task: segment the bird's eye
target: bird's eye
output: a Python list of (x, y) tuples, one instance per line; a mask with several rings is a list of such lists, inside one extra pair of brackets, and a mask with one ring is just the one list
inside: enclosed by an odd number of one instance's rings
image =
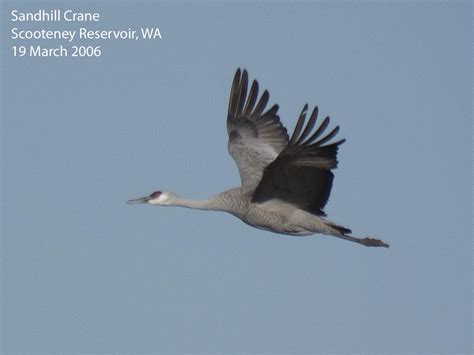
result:
[(153, 199), (158, 198), (161, 194), (163, 192), (159, 191), (157, 191), (153, 192), (151, 195), (150, 193), (150, 198)]

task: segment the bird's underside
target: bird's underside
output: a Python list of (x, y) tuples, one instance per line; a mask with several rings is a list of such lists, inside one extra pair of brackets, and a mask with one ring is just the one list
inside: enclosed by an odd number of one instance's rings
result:
[(328, 131), (330, 120), (328, 116), (317, 126), (318, 107), (314, 108), (309, 115), (308, 105), (304, 106), (290, 138), (278, 115), (278, 105), (274, 105), (267, 109), (270, 94), (266, 90), (259, 96), (259, 83), (254, 79), (249, 89), (248, 71), (238, 69), (235, 74), (231, 89), (227, 120), (228, 150), (237, 165), (241, 180), (241, 187), (225, 191), (208, 200), (195, 200), (183, 199), (172, 193), (157, 191), (148, 196), (130, 201), (128, 203), (147, 203), (153, 205), (176, 206), (198, 209), (224, 211), (232, 214), (251, 226), (277, 233), (302, 236), (317, 233), (333, 236), (368, 246), (389, 247), (381, 240), (370, 238), (358, 238), (350, 235), (351, 230), (326, 219), (324, 208), (329, 198), (334, 178), (332, 171), (338, 165), (337, 156), (338, 148), (345, 140), (333, 140), (339, 130), (338, 126)]
[[(249, 221), (244, 217), (244, 222), (258, 228), (276, 233), (294, 236), (308, 236), (317, 233), (325, 235), (332, 236), (351, 241), (368, 246), (377, 246), (388, 247), (388, 245), (378, 239), (370, 238), (357, 238), (349, 235), (351, 231), (334, 223), (323, 217), (312, 214), (308, 212), (285, 205), (284, 206), (286, 212), (280, 215), (281, 201), (277, 200), (270, 200), (263, 204), (255, 204), (251, 207), (259, 210), (262, 217), (255, 222), (252, 216)], [(277, 228), (274, 223), (265, 223), (267, 220), (272, 221), (279, 221)], [(272, 212), (275, 206), (278, 211)]]

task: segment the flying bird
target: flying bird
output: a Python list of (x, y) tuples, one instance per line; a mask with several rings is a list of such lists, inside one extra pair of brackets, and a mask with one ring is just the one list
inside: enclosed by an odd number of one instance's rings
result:
[(237, 165), (241, 180), (241, 187), (233, 188), (205, 200), (192, 200), (183, 198), (171, 192), (156, 191), (147, 196), (127, 201), (129, 204), (142, 203), (151, 205), (176, 206), (202, 210), (225, 211), (237, 217), (250, 226), (277, 233), (295, 236), (307, 236), (316, 233), (335, 237), (373, 247), (390, 247), (379, 239), (350, 236), (351, 230), (328, 220), (323, 210), (329, 198), (334, 176), (332, 172), (338, 165), (337, 156), (338, 148), (346, 139), (333, 141), (339, 130), (339, 125), (328, 132), (330, 120), (328, 116), (316, 127), (318, 112), (317, 105), (309, 115), (308, 104), (303, 107), (292, 135), (289, 136), (278, 115), (279, 106), (275, 104), (268, 109), (269, 94), (266, 89), (259, 98), (259, 83), (254, 79), (248, 91), (249, 81), (247, 70), (238, 68), (235, 74), (231, 89), (227, 116), (228, 150)]

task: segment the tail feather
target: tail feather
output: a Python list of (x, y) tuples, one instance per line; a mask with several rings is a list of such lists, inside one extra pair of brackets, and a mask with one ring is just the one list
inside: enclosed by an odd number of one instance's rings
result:
[(331, 222), (330, 227), (331, 227), (337, 231), (342, 235), (347, 235), (352, 233), (352, 230), (332, 223)]

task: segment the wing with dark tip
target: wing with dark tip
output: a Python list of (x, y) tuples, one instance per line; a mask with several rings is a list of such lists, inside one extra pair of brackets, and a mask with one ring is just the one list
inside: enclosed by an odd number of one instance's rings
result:
[(278, 104), (266, 109), (269, 99), (269, 93), (265, 90), (259, 99), (259, 85), (255, 79), (248, 91), (248, 71), (238, 69), (235, 74), (231, 89), (227, 121), (227, 129), (229, 137), (228, 150), (237, 165), (241, 179), (242, 188), (245, 193), (252, 193), (262, 178), (264, 168), (270, 164), (286, 146), (288, 142), (288, 135), (277, 114)]
[(281, 152), (276, 159), (265, 168), (262, 178), (254, 192), (252, 199), (254, 202), (261, 203), (273, 199), (282, 200), (316, 215), (325, 215), (323, 209), (329, 198), (333, 180), (333, 174), (331, 170), (337, 167), (337, 156), (338, 146), (343, 143), (344, 139), (331, 143), (327, 143), (340, 131), (338, 126), (327, 133), (326, 130), (329, 124), (329, 117), (325, 118), (318, 128), (314, 131), (318, 110), (316, 106), (305, 126), (305, 121), (308, 108), (306, 104), (301, 113), (294, 131), (288, 144)]

